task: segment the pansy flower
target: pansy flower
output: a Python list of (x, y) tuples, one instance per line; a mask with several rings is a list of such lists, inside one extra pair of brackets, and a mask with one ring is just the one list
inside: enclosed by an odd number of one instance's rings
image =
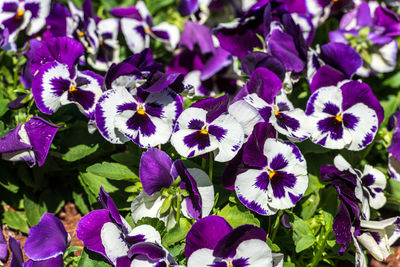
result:
[(185, 157), (195, 157), (210, 152), (215, 152), (215, 161), (224, 162), (231, 160), (237, 153), (242, 146), (244, 137), (243, 130), (241, 126), (232, 115), (227, 112), (229, 100), (229, 96), (225, 95), (217, 98), (209, 98), (196, 102), (189, 108), (183, 111), (177, 120), (175, 128), (171, 138), (171, 143), (175, 148), (179, 154)]
[(356, 151), (363, 149), (372, 142), (376, 134), (379, 125), (383, 119), (383, 109), (379, 102), (368, 85), (362, 82), (345, 80), (336, 86), (331, 86), (320, 88), (311, 95), (307, 104), (306, 113), (313, 131), (311, 133), (311, 140), (315, 143), (327, 148), (334, 149), (345, 149)]
[(41, 167), (44, 163), (54, 137), (59, 127), (50, 123), (47, 121), (39, 117), (32, 117), (31, 119), (22, 125), (20, 124), (14, 129), (9, 132), (6, 136), (0, 139), (0, 153), (2, 153), (2, 158), (6, 160), (15, 161), (25, 161), (32, 168), (36, 163)]
[(32, 62), (32, 72), (35, 74), (32, 82), (32, 93), (36, 104), (40, 111), (46, 114), (51, 114), (57, 111), (63, 105), (75, 103), (83, 114), (90, 118), (94, 111), (96, 103), (102, 92), (101, 86), (103, 79), (101, 76), (90, 71), (79, 71), (73, 63), (83, 54), (83, 49), (79, 43), (73, 39), (66, 37), (54, 38), (54, 42), (45, 44), (35, 52), (37, 53)]
[(380, 171), (374, 168), (370, 165), (365, 165), (363, 172), (353, 168), (341, 155), (337, 155), (334, 160), (334, 164), (337, 169), (341, 171), (347, 171), (353, 174), (357, 179), (357, 184), (356, 191), (358, 191), (356, 195), (359, 199), (361, 203), (361, 209), (363, 217), (368, 221), (370, 217), (370, 207), (377, 209), (383, 207), (386, 202), (386, 198), (383, 192), (386, 186), (386, 179), (384, 174)]
[(279, 255), (273, 255), (270, 248), (266, 243), (266, 233), (259, 227), (251, 225), (243, 225), (233, 229), (223, 217), (212, 215), (201, 219), (194, 224), (189, 231), (186, 237), (185, 252), (188, 267), (209, 267), (252, 266), (256, 267), (269, 266), (277, 266), (281, 263), (278, 261)]
[[(379, 261), (383, 261), (392, 253), (390, 248), (400, 237), (400, 217), (395, 217), (387, 219), (380, 221), (365, 221), (361, 220), (361, 234), (355, 238), (354, 243), (358, 242), (363, 245), (374, 258)], [(365, 257), (361, 249), (357, 249), (356, 252), (356, 257)]]
[[(158, 257), (156, 262), (154, 262), (152, 257), (148, 257), (150, 253), (156, 249), (157, 255), (161, 252), (156, 248), (161, 247), (161, 236), (151, 225), (141, 225), (132, 229), (130, 226), (120, 214), (114, 202), (101, 186), (99, 194), (99, 202), (103, 205), (103, 209), (93, 211), (82, 217), (79, 223), (76, 232), (78, 238), (83, 241), (84, 246), (88, 249), (104, 256), (115, 266), (144, 266), (139, 264), (147, 264), (161, 262), (167, 257), (168, 253), (164, 252), (165, 257)], [(136, 247), (138, 252), (131, 252), (132, 249)], [(136, 256), (138, 261), (134, 265), (130, 265), (135, 262)]]
[(361, 204), (361, 200), (363, 196), (362, 188), (358, 186), (359, 182), (356, 175), (352, 171), (351, 169), (342, 168), (342, 161), (340, 157), (336, 157), (335, 160), (335, 165), (325, 164), (320, 167), (320, 176), (322, 180), (329, 182), (329, 186), (333, 186), (337, 190), (340, 203), (339, 209), (333, 220), (333, 231), (336, 235), (335, 238), (337, 243), (343, 245), (338, 252), (342, 255), (345, 252), (351, 243), (352, 237), (360, 235), (360, 219), (361, 211), (359, 205)]
[(42, 266), (63, 266), (63, 255), (71, 242), (71, 238), (61, 221), (51, 213), (45, 213), (42, 217), (37, 225), (32, 227), (29, 231), (28, 235), (29, 235), (24, 245), (24, 251), (26, 255), (30, 260), (24, 263), (22, 252), (20, 246), (20, 242), (11, 237), (10, 236), (9, 243), (12, 253), (11, 266), (15, 267)]
[(275, 74), (267, 69), (260, 67), (254, 71), (249, 81), (236, 97), (233, 104), (229, 106), (229, 113), (233, 115), (242, 125), (246, 136), (250, 135), (254, 126), (257, 122), (265, 121), (271, 123), (278, 132), (292, 138), (299, 140), (306, 140), (309, 136), (309, 131), (307, 128), (306, 117), (303, 110), (294, 107), (282, 90), (282, 82)]
[(340, 26), (338, 30), (330, 32), (329, 36), (331, 41), (337, 42), (346, 43), (353, 47), (361, 56), (363, 60), (363, 65), (358, 69), (357, 74), (364, 77), (375, 74), (385, 72), (389, 72), (393, 71), (396, 65), (398, 46), (397, 42), (394, 38), (400, 35), (399, 27), (400, 25), (400, 19), (397, 14), (389, 9), (379, 5), (375, 0), (368, 2), (363, 2), (355, 9), (345, 14), (340, 21)]
[(121, 28), (128, 46), (133, 53), (139, 53), (144, 49), (149, 47), (150, 41), (150, 36), (167, 44), (171, 50), (175, 48), (179, 41), (179, 29), (174, 25), (172, 25), (167, 22), (163, 22), (157, 25), (154, 25), (153, 20), (144, 2), (139, 0), (134, 9), (133, 7), (111, 9), (110, 13), (115, 16), (121, 18)]
[(183, 109), (181, 97), (168, 87), (154, 93), (150, 93), (139, 88), (133, 90), (133, 94), (124, 88), (108, 90), (102, 94), (97, 104), (95, 114), (96, 124), (102, 136), (112, 143), (124, 143), (130, 139), (141, 147), (153, 147), (168, 142), (172, 132), (174, 123)]
[(224, 92), (234, 95), (237, 90), (237, 77), (231, 69), (232, 58), (229, 52), (220, 47), (214, 46), (212, 31), (207, 27), (191, 21), (187, 21), (181, 36), (180, 45), (182, 49), (179, 53), (174, 56), (167, 69), (167, 73), (181, 73), (185, 75), (184, 83), (192, 85), (196, 95), (212, 95)]
[(186, 168), (180, 159), (174, 161), (163, 151), (154, 148), (150, 148), (142, 154), (139, 167), (139, 176), (144, 190), (138, 195), (132, 203), (132, 217), (135, 222), (144, 217), (153, 217), (158, 218), (165, 222), (168, 230), (175, 225), (175, 213), (173, 209), (181, 206), (181, 212), (185, 217), (192, 218), (197, 220), (208, 215), (213, 207), (214, 201), (214, 190), (209, 177), (205, 172), (197, 168)]
[(9, 35), (8, 42), (15, 42), (19, 33), (24, 30), (27, 35), (30, 36), (37, 34), (46, 24), (46, 17), (48, 16), (50, 9), (50, 0), (4, 0), (0, 2), (0, 22), (4, 27), (8, 29)]
[[(234, 187), (239, 200), (248, 208), (260, 214), (269, 216), (274, 214), (279, 210), (294, 207), (303, 195), (306, 190), (308, 185), (307, 166), (305, 159), (298, 148), (289, 142), (285, 142), (274, 138), (265, 138), (266, 134), (258, 131), (251, 135), (243, 151), (243, 159), (244, 165), (236, 178)], [(264, 129), (268, 130), (268, 128), (259, 128)]]

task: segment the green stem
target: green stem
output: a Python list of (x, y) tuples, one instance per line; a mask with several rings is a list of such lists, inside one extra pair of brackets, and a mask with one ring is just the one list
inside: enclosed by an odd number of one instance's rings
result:
[(177, 196), (177, 208), (176, 223), (179, 223), (181, 210), (181, 201), (182, 201), (181, 197), (181, 193), (178, 187)]
[(213, 178), (213, 154), (211, 151), (209, 154), (209, 175), (211, 182)]
[(279, 226), (280, 219), (283, 213), (283, 212), (281, 209), (277, 215), (273, 228), (271, 238), (271, 240), (273, 243), (276, 236)]
[(387, 203), (398, 205), (400, 205), (400, 200), (393, 198), (395, 197), (387, 196)]
[(201, 166), (202, 170), (205, 170), (206, 168), (206, 159), (204, 158), (202, 158)]
[(328, 238), (329, 238), (332, 233), (330, 229), (328, 232), (325, 232), (325, 235), (322, 241), (322, 243), (321, 247), (320, 247), (315, 255), (311, 264), (311, 267), (313, 267), (317, 266), (326, 247)]

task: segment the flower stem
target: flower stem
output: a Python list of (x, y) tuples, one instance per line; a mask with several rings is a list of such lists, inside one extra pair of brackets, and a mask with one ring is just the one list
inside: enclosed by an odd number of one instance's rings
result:
[(213, 176), (213, 154), (211, 151), (209, 154), (209, 177), (212, 182)]
[(328, 239), (331, 235), (331, 230), (330, 230), (326, 232), (323, 238), (322, 243), (320, 247), (314, 257), (310, 267), (314, 267), (317, 266), (321, 258), (322, 254), (324, 251), (327, 244), (327, 241)]
[(283, 213), (283, 212), (281, 209), (277, 215), (272, 231), (271, 240), (273, 243), (276, 236), (277, 232), (277, 231), (279, 227), (279, 225), (280, 219)]
[(176, 219), (176, 223), (179, 223), (181, 210), (181, 201), (182, 201), (181, 197), (181, 193), (178, 187), (177, 194), (177, 210)]
[(206, 159), (204, 158), (202, 158), (201, 166), (202, 170), (205, 170), (206, 168)]

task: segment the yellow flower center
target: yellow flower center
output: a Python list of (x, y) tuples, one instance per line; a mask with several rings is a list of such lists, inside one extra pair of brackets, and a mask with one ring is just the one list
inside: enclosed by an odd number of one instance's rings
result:
[(99, 46), (102, 46), (104, 43), (104, 41), (100, 40), (99, 42)]
[(146, 114), (146, 110), (145, 112), (143, 105), (141, 104), (140, 103), (137, 109), (137, 112), (138, 114), (143, 116), (144, 115)]
[(207, 135), (208, 133), (208, 131), (206, 127), (204, 127), (200, 130), (200, 134)]
[(268, 173), (270, 179), (272, 179), (277, 173), (277, 172), (273, 170), (268, 167), (265, 168), (265, 169)]
[(76, 34), (80, 37), (81, 37), (85, 36), (85, 33), (81, 31), (80, 31)]
[(280, 114), (279, 107), (275, 105), (271, 106), (273, 107), (274, 113), (275, 116), (279, 116)]
[(145, 27), (145, 29), (144, 29), (146, 33), (151, 33), (152, 32), (150, 28), (149, 27)]
[(234, 267), (231, 259), (229, 259), (225, 262), (227, 263), (227, 267)]
[(68, 89), (69, 93), (73, 93), (78, 91), (77, 87), (74, 85), (73, 85)]
[(337, 122), (342, 122), (343, 120), (342, 116), (340, 115), (342, 114), (338, 114), (335, 116), (335, 120), (339, 121)]
[(18, 19), (22, 18), (24, 14), (24, 10), (22, 9), (23, 10), (18, 10), (15, 16), (16, 19)]

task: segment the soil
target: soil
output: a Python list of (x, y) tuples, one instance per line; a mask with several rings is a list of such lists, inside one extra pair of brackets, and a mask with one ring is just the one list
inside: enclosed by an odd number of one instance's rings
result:
[[(58, 215), (58, 216), (64, 225), (66, 230), (71, 236), (71, 246), (75, 246), (82, 247), (83, 245), (81, 241), (77, 238), (75, 232), (77, 225), (80, 220), (82, 216), (77, 210), (75, 205), (72, 203), (67, 203), (62, 210)], [(3, 232), (7, 242), (10, 236), (14, 238), (21, 243), (22, 249), (27, 238), (27, 235), (10, 229), (5, 225), (3, 227)], [(11, 252), (9, 249), (9, 257), (7, 263), (3, 266), (9, 266), (11, 259)], [(80, 255), (80, 251), (76, 251), (74, 255)], [(27, 261), (28, 259), (24, 253), (24, 261)], [(3, 208), (8, 209), (8, 206)]]
[(393, 254), (389, 255), (385, 261), (383, 263), (378, 261), (374, 259), (371, 260), (370, 265), (372, 267), (400, 267), (400, 246), (396, 247), (392, 247), (391, 249), (395, 252)]

